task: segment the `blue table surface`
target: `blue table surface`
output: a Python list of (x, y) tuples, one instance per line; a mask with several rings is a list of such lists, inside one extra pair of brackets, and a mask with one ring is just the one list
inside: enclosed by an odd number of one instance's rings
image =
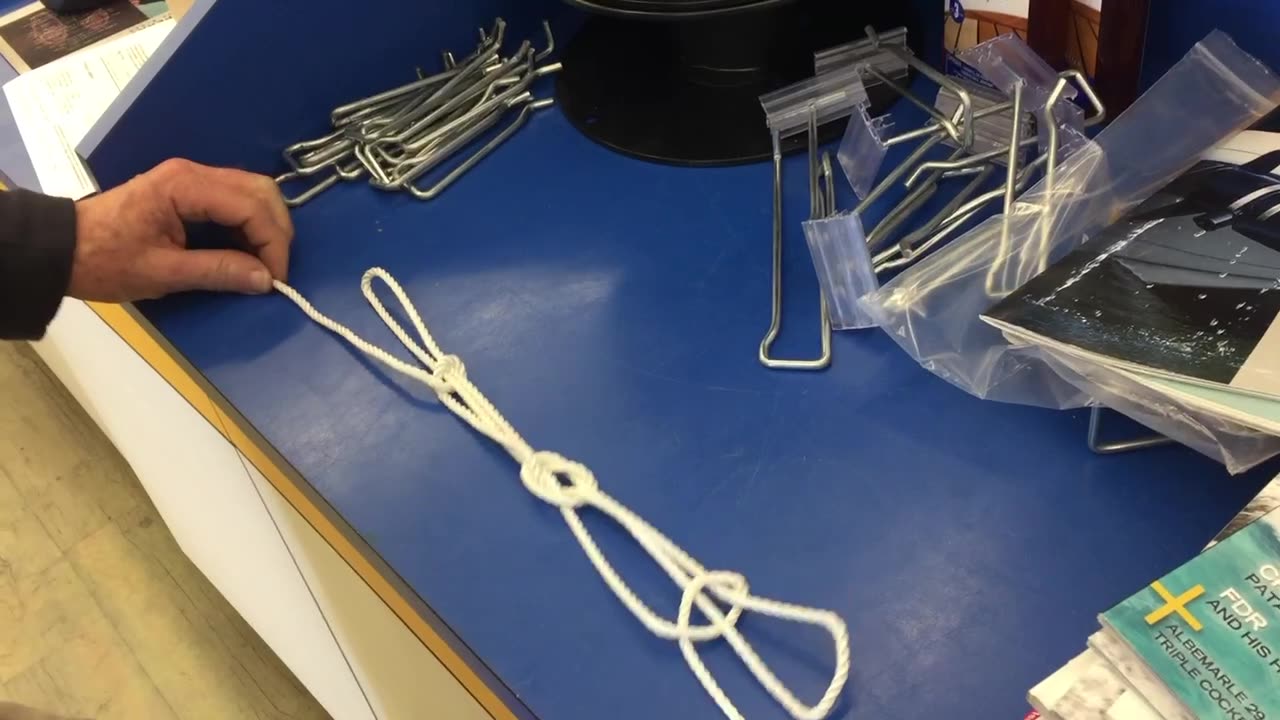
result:
[[(1099, 458), (1084, 447), (1085, 415), (979, 402), (918, 367), (878, 331), (838, 334), (833, 369), (821, 374), (779, 374), (759, 367), (754, 352), (768, 320), (770, 176), (768, 165), (687, 171), (617, 157), (579, 136), (554, 109), (543, 114), (439, 201), (426, 205), (359, 186), (341, 187), (294, 214), (299, 233), (291, 281), (325, 311), (379, 343), (395, 344), (359, 295), (362, 270), (381, 264), (402, 280), (445, 349), (465, 358), (471, 376), (534, 445), (589, 463), (607, 491), (640, 513), (710, 567), (741, 570), (760, 594), (838, 610), (850, 624), (854, 672), (836, 718), (1022, 718), (1026, 690), (1083, 648), (1100, 612), (1198, 551), (1274, 472), (1274, 467), (1231, 479), (1220, 466), (1181, 447)], [(524, 703), (543, 720), (710, 718), (719, 716), (673, 645), (648, 636), (599, 581), (555, 510), (524, 493), (508, 457), (443, 411), (425, 391), (391, 377), (306, 320), (285, 299), (187, 296), (142, 305), (143, 313)], [(801, 354), (816, 350), (816, 290), (798, 225), (808, 206), (802, 161), (790, 159), (787, 178), (787, 325), (780, 348)], [(751, 617), (742, 626), (769, 662), (809, 700), (818, 696), (831, 668), (828, 640)], [(587, 518), (614, 563), (658, 611), (673, 617), (679, 596), (615, 528)], [(749, 718), (783, 717), (723, 647), (710, 647), (709, 664)], [(6, 103), (0, 103), (0, 170), (22, 187), (36, 182)]]
[[(1237, 478), (1188, 449), (1169, 448), (1103, 458), (1087, 451), (1084, 415), (977, 401), (917, 366), (879, 331), (838, 334), (833, 368), (815, 375), (764, 370), (755, 355), (769, 315), (771, 172), (767, 164), (721, 169), (681, 169), (634, 161), (592, 144), (553, 109), (544, 113), (437, 202), (426, 204), (359, 185), (342, 186), (294, 213), (298, 231), (291, 281), (323, 311), (387, 348), (396, 344), (359, 294), (359, 278), (367, 267), (384, 266), (401, 280), (444, 349), (464, 357), (471, 377), (535, 447), (559, 452), (593, 467), (603, 487), (711, 567), (741, 570), (762, 595), (834, 609), (849, 622), (855, 670), (837, 718), (1021, 718), (1027, 689), (1082, 649), (1099, 613), (1197, 552), (1270, 476), (1265, 469)], [(310, 322), (285, 299), (191, 295), (141, 305), (144, 315), (247, 419), (533, 713), (546, 720), (710, 718), (718, 714), (673, 645), (648, 635), (601, 583), (556, 511), (523, 491), (510, 458), (443, 410), (426, 391), (389, 375)], [(798, 227), (809, 202), (801, 158), (790, 158), (787, 187), (787, 323), (780, 350), (804, 355), (816, 350), (816, 288)], [(808, 699), (816, 698), (829, 678), (831, 647), (818, 633), (751, 618), (742, 625), (769, 662)], [(673, 617), (679, 596), (619, 531), (593, 516), (587, 520), (611, 559), (653, 607)], [(724, 687), (749, 717), (783, 717), (723, 646), (706, 651)]]
[[(33, 189), (38, 189), (39, 185), (31, 160), (22, 141), (7, 99), (0, 103), (0, 176), (15, 186)], [(0, 86), (19, 75), (7, 61), (0, 59)], [(24, 0), (0, 0), (0, 16), (26, 4)]]

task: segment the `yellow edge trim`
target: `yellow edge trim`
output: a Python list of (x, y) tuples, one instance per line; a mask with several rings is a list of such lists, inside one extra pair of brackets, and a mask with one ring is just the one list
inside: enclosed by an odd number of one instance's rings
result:
[(221, 411), (199, 384), (127, 309), (119, 305), (88, 303), (89, 307), (105, 322), (257, 468), (275, 488), (308, 522), (383, 601), (495, 720), (518, 720), (511, 709), (431, 627), (326, 516), (240, 427)]

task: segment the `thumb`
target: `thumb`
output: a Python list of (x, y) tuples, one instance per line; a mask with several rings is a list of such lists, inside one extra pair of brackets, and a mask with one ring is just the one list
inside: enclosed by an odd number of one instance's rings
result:
[(158, 279), (168, 293), (195, 290), (249, 294), (265, 294), (272, 290), (272, 276), (264, 264), (255, 256), (236, 250), (175, 250), (164, 253), (158, 264), (160, 272)]

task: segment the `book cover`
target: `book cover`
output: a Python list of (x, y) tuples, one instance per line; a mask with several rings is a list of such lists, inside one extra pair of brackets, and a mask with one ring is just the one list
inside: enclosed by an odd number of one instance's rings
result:
[(1238, 720), (1265, 720), (1280, 717), (1280, 510), (1271, 511), (1101, 616), (1103, 625), (1125, 641), (1166, 686), (1196, 717)]
[(1099, 361), (1173, 380), (1271, 398), (1280, 396), (1280, 280), (1280, 134), (1249, 130), (1224, 144), (1126, 215), (988, 311), (983, 318), (995, 326), (1031, 339), (1044, 338), (1097, 357)]

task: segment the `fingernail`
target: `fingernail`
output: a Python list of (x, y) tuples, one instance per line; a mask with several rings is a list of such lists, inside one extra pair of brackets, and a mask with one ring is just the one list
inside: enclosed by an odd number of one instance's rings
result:
[(269, 293), (273, 288), (272, 278), (268, 270), (253, 270), (250, 276), (251, 286), (255, 292), (262, 294)]

